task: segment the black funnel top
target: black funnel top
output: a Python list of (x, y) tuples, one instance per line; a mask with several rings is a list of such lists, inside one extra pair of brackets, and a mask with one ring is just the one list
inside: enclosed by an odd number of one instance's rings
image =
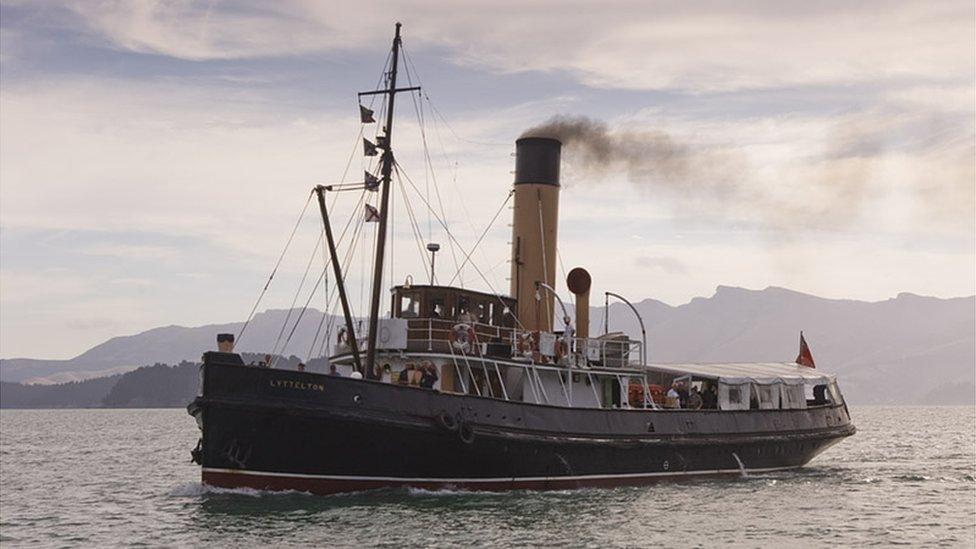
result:
[(527, 137), (516, 140), (516, 167), (514, 184), (546, 184), (559, 186), (559, 178), (561, 143), (558, 139), (538, 137)]

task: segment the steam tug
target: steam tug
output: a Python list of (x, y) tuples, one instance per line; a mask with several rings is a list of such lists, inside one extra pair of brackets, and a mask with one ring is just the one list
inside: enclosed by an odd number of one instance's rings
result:
[[(622, 333), (589, 334), (590, 275), (581, 267), (568, 272), (566, 283), (576, 302), (573, 315), (555, 292), (561, 142), (542, 135), (517, 139), (514, 183), (509, 196), (513, 206), (510, 290), (508, 295), (434, 283), (432, 260), (429, 285), (413, 284), (410, 278), (383, 298), (384, 263), (393, 177), (400, 169), (393, 156), (393, 118), (396, 95), (418, 89), (396, 87), (402, 44), (398, 23), (382, 89), (359, 94), (361, 98), (380, 97), (386, 112), (378, 142), (363, 141), (366, 156), (377, 155), (375, 170), (359, 186), (318, 186), (313, 189), (324, 224), (324, 242), (342, 322), (320, 356), (299, 370), (248, 364), (234, 350), (234, 334), (218, 334), (218, 350), (203, 355), (200, 395), (187, 407), (203, 433), (192, 458), (201, 465), (203, 483), (220, 487), (304, 491), (325, 494), (390, 487), (449, 488), (473, 490), (560, 489), (590, 486), (642, 485), (665, 478), (745, 474), (799, 468), (855, 430), (834, 376), (816, 369), (801, 334), (801, 355), (790, 363), (649, 364), (645, 339), (637, 341)], [(344, 283), (344, 265), (331, 222), (327, 194), (355, 190), (378, 201), (377, 207), (367, 205), (365, 222), (377, 224), (368, 317), (355, 319)], [(372, 109), (360, 104), (363, 126), (374, 122)], [(387, 302), (390, 314), (379, 314)]]

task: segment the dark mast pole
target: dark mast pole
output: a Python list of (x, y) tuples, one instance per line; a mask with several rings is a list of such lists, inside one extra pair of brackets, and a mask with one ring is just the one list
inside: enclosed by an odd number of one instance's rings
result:
[(399, 51), (401, 41), (400, 34), (401, 24), (397, 22), (392, 48), (392, 61), (389, 82), (387, 112), (384, 131), (385, 135), (385, 147), (382, 159), (381, 202), (380, 215), (373, 278), (367, 345), (366, 370), (363, 375), (368, 379), (373, 379), (376, 350), (376, 342), (381, 291), (383, 280), (383, 268), (389, 209), (389, 199), (393, 164), (392, 135)]
[(348, 343), (352, 353), (356, 370), (363, 372), (355, 331), (346, 293), (342, 274), (327, 209), (324, 198), (325, 187), (318, 185), (315, 189), (324, 224), (327, 242), (334, 274), (346, 324)]

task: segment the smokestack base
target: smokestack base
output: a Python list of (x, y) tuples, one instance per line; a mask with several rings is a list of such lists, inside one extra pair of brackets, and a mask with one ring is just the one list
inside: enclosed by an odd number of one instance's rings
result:
[(526, 137), (516, 140), (516, 156), (515, 185), (524, 184), (545, 184), (559, 186), (560, 156), (562, 143), (557, 139), (541, 137)]

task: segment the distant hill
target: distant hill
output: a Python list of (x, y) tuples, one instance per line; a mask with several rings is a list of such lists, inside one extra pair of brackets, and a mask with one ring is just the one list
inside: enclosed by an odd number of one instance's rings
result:
[[(714, 295), (674, 307), (650, 298), (635, 304), (645, 320), (649, 344), (649, 359), (653, 362), (686, 362), (781, 361), (796, 358), (798, 332), (803, 329), (820, 369), (837, 374), (849, 401), (861, 403), (976, 404), (976, 296), (944, 299), (906, 294), (880, 302), (828, 299), (776, 287), (756, 290), (719, 286)], [(0, 380), (50, 383), (104, 375), (156, 363), (177, 364), (183, 361), (198, 361), (203, 352), (214, 348), (217, 332), (240, 333), (241, 322), (193, 327), (167, 326), (132, 335), (113, 338), (70, 360), (0, 359)], [(255, 315), (237, 349), (261, 354), (272, 348), (289, 313), (285, 310), (271, 310)], [(309, 309), (284, 352), (307, 358), (322, 312)], [(621, 303), (610, 303), (610, 329), (639, 337), (639, 328), (633, 313)], [(603, 333), (604, 308), (591, 308), (591, 334)]]
[[(134, 335), (114, 337), (71, 359), (65, 360), (45, 360), (26, 358), (0, 359), (0, 381), (39, 383), (57, 383), (79, 380), (132, 370), (143, 365), (159, 363), (177, 364), (183, 361), (199, 361), (205, 351), (215, 349), (215, 337), (217, 333), (239, 333), (243, 323), (209, 324), (198, 327), (169, 326), (151, 329)], [(237, 349), (242, 352), (265, 353), (272, 349), (288, 314), (288, 310), (270, 310), (255, 315)], [(308, 309), (286, 352), (303, 355), (307, 353), (322, 315), (319, 311)], [(296, 310), (289, 321), (294, 321), (298, 314)]]
[[(153, 408), (186, 406), (199, 392), (199, 363), (185, 361), (175, 366), (160, 364), (141, 367), (126, 373), (77, 382), (54, 384), (36, 384), (26, 385), (18, 383), (0, 382), (0, 408)], [(295, 369), (300, 360), (293, 356), (288, 358), (280, 357), (274, 367), (281, 369)], [(261, 357), (254, 354), (244, 354), (243, 358), (247, 363), (259, 361)]]
[(119, 374), (111, 376), (76, 382), (54, 385), (22, 385), (18, 383), (0, 382), (0, 407), (5, 408), (90, 408), (103, 406), (103, 400), (123, 375)]
[[(942, 299), (905, 293), (881, 302), (827, 299), (776, 287), (758, 291), (720, 286), (711, 298), (698, 298), (675, 308), (650, 299), (636, 304), (646, 323), (651, 362), (716, 362), (793, 360), (797, 355), (799, 330), (803, 330), (819, 368), (839, 375), (843, 392), (853, 401), (863, 403), (976, 404), (976, 297)], [(636, 336), (640, 331), (634, 315), (623, 304), (610, 304), (611, 330), (622, 330)], [(591, 326), (602, 334), (602, 309), (591, 312)]]

